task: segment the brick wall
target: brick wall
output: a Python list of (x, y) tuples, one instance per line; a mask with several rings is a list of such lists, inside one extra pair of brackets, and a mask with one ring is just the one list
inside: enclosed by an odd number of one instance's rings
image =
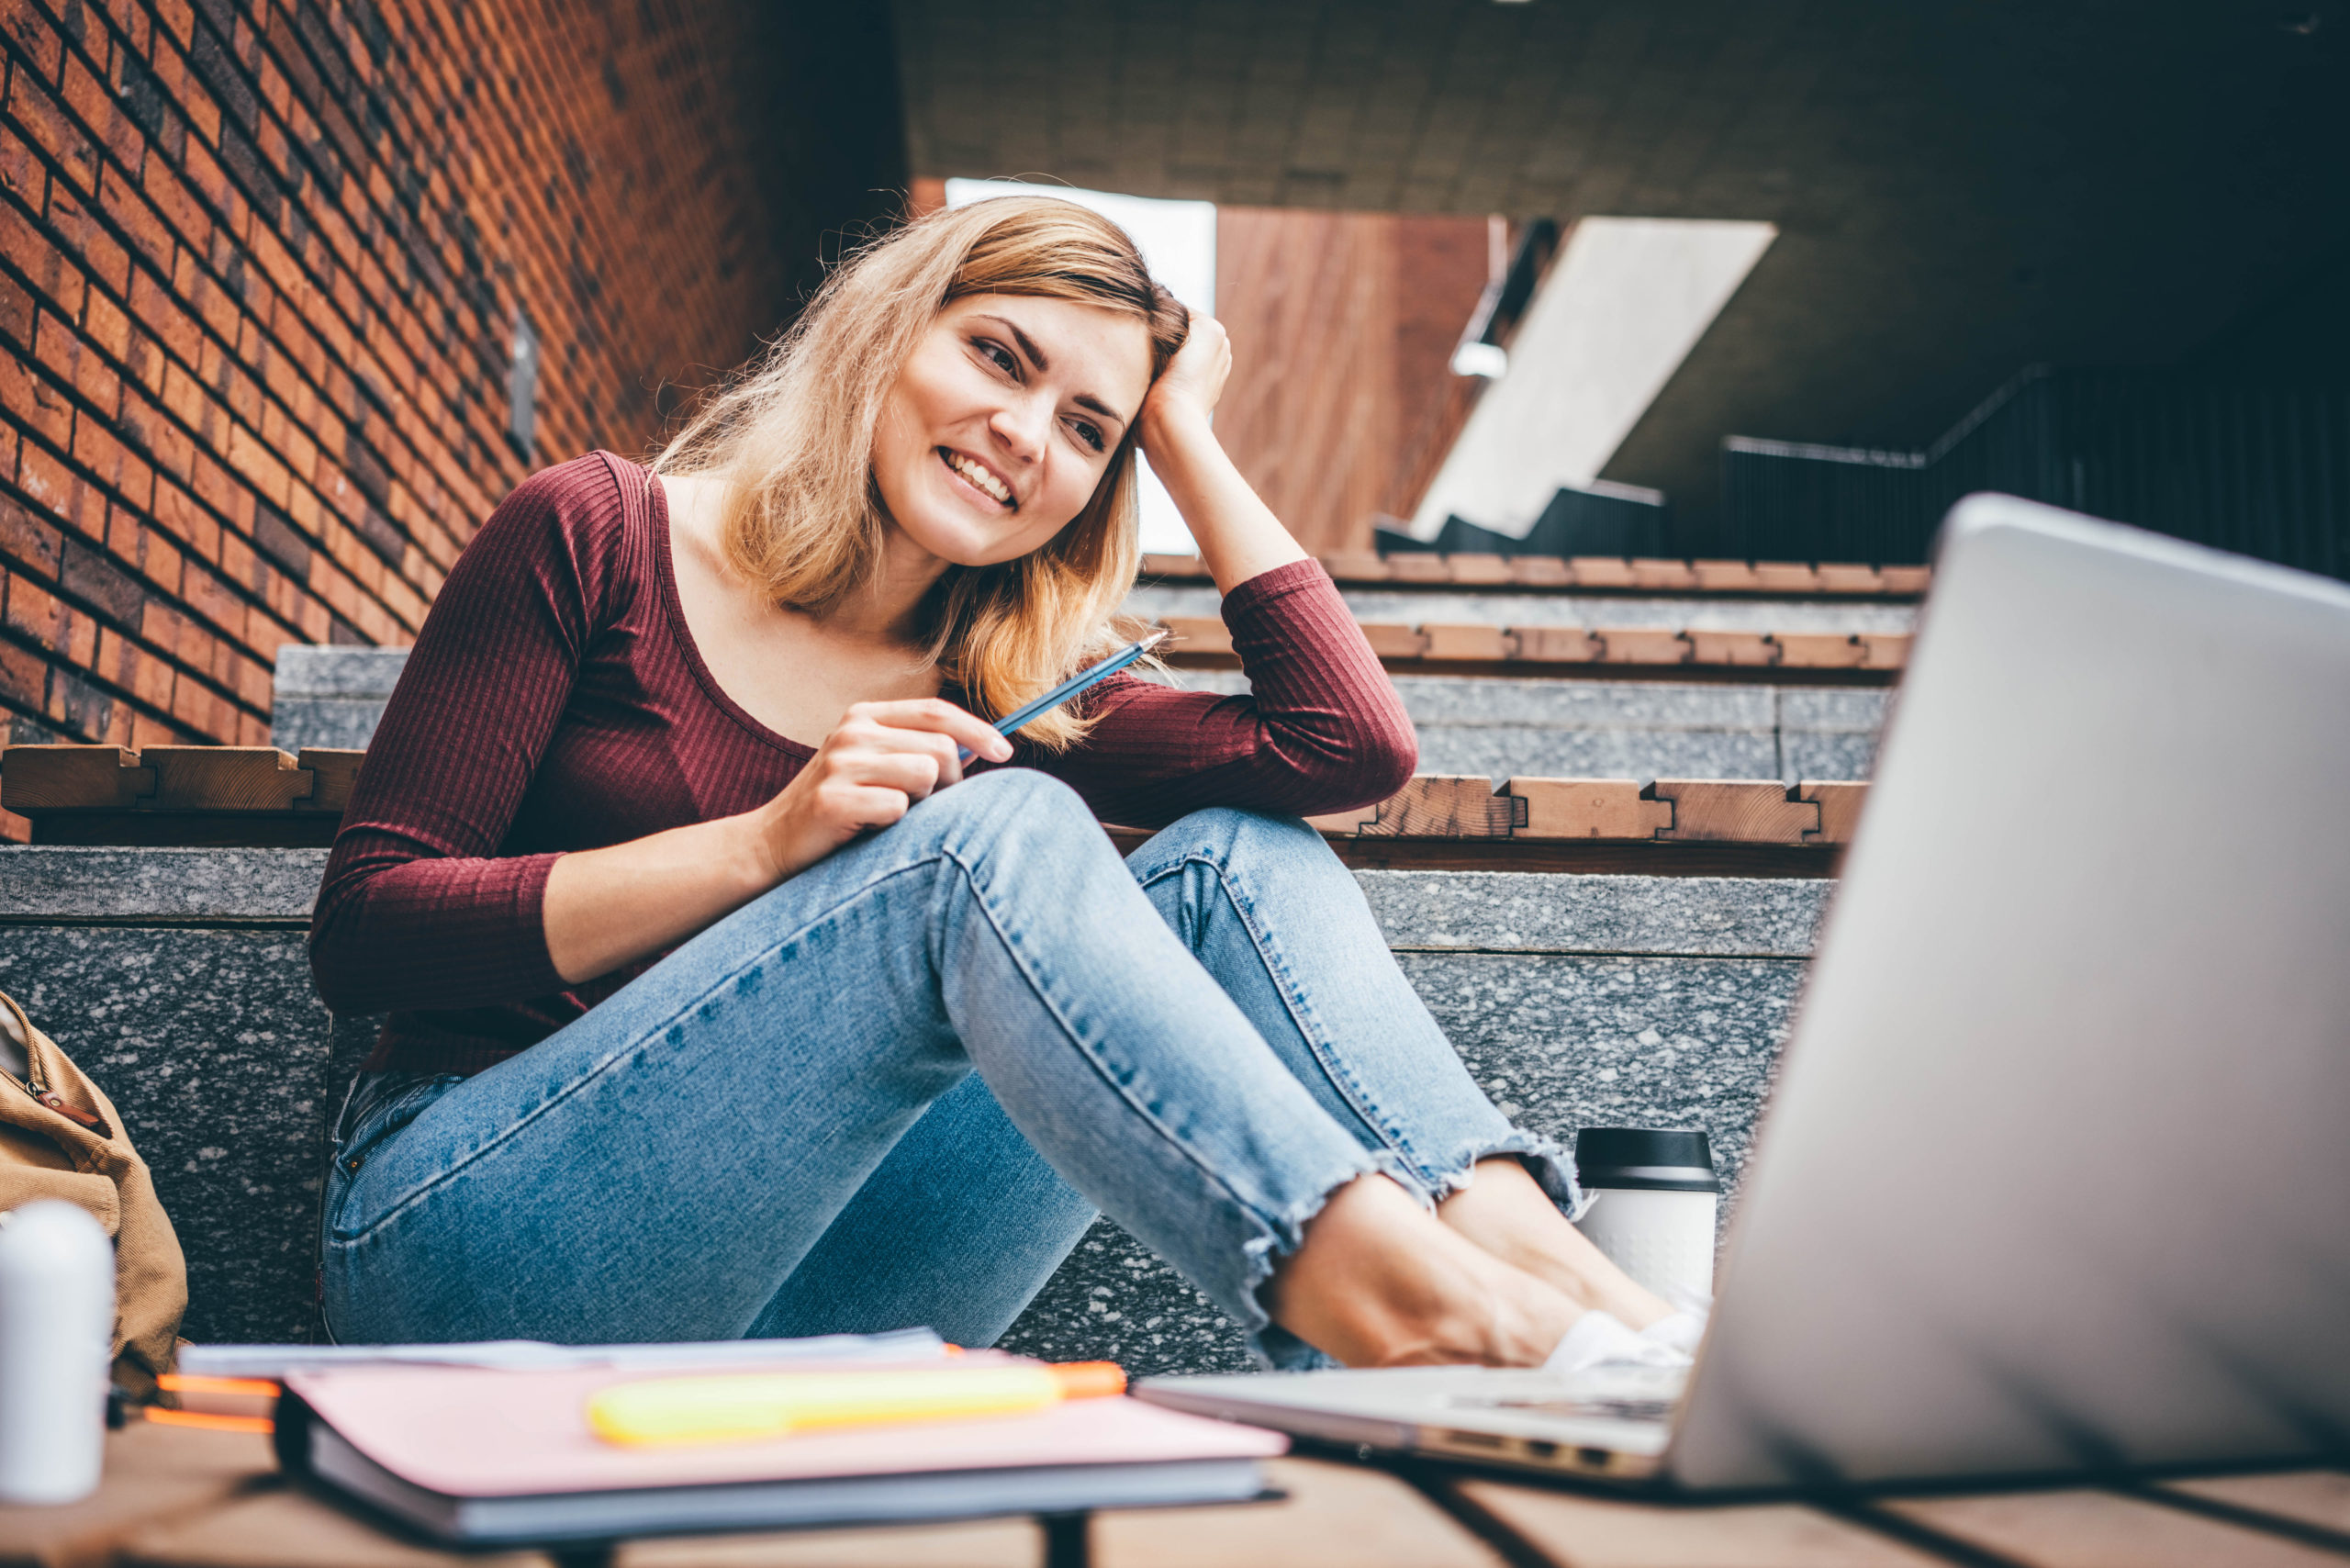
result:
[[(0, 739), (263, 744), (274, 650), (285, 642), (405, 643), (478, 521), (530, 469), (599, 445), (641, 452), (690, 383), (737, 363), (790, 314), (828, 235), (878, 212), (903, 174), (887, 22), (857, 6), (792, 7), (753, 0), (0, 0)], [(516, 441), (509, 395), (518, 312), (539, 340), (533, 451)]]

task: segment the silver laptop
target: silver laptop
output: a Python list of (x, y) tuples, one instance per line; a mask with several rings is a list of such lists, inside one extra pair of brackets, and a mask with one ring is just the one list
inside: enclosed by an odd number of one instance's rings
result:
[(1655, 1372), (1585, 1374), (1436, 1369), (1147, 1380), (1143, 1398), (1328, 1440), (1706, 1490), (2127, 1471), (2350, 1455), (2350, 587), (2014, 499), (1985, 495), (1962, 501), (1946, 522), (1932, 597), (1729, 1236), (1714, 1321), (1684, 1391)]

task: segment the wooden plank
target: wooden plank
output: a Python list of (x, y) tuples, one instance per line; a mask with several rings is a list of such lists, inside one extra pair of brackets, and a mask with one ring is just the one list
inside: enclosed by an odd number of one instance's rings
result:
[(1512, 658), (1519, 653), (1517, 640), (1505, 628), (1488, 624), (1460, 624), (1427, 622), (1418, 629), (1426, 642), (1420, 656), (1431, 660), (1499, 660)]
[(1887, 566), (1880, 568), (1880, 577), (1886, 593), (1910, 596), (1923, 595), (1930, 589), (1931, 571), (1928, 566)]
[(1662, 841), (1801, 845), (1820, 830), (1822, 813), (1818, 803), (1791, 799), (1787, 787), (1774, 780), (1658, 780), (1648, 787), (1647, 798), (1673, 803), (1673, 825), (1656, 835)]
[(1759, 587), (1752, 564), (1745, 561), (1719, 560), (1695, 560), (1690, 563), (1699, 589), (1705, 591), (1747, 592), (1755, 590)]
[(1646, 798), (1639, 781), (1617, 779), (1572, 779), (1512, 777), (1504, 787), (1505, 795), (1525, 802), (1513, 836), (1525, 840), (1652, 840), (1673, 824), (1672, 803)]
[(1630, 563), (1628, 559), (1617, 557), (1570, 557), (1567, 562), (1576, 586), (1590, 588), (1631, 588), (1636, 586)]
[(28, 815), (46, 811), (130, 810), (155, 790), (155, 773), (136, 750), (110, 745), (24, 745), (0, 749), (0, 808)]
[(274, 1485), (192, 1514), (146, 1527), (124, 1540), (114, 1561), (118, 1568), (554, 1568), (554, 1559), (535, 1551), (458, 1555), (411, 1543), (307, 1493)]
[(1382, 582), (1388, 579), (1389, 574), (1384, 558), (1372, 550), (1335, 550), (1323, 552), (1318, 558), (1334, 580), (1344, 582), (1369, 583)]
[(1864, 633), (1857, 635), (1866, 652), (1858, 667), (1872, 669), (1898, 670), (1906, 667), (1914, 637), (1914, 633)]
[(1751, 566), (1753, 581), (1757, 591), (1772, 593), (1807, 594), (1819, 592), (1822, 581), (1817, 569), (1807, 563), (1755, 563)]
[(799, 1532), (692, 1537), (624, 1543), (614, 1549), (608, 1568), (1040, 1568), (1045, 1550), (1042, 1529), (1034, 1518), (1019, 1518), (962, 1522)]
[(1756, 666), (1777, 664), (1780, 650), (1767, 633), (1692, 629), (1684, 633), (1690, 645), (1690, 662), (1700, 664)]
[(1416, 775), (1402, 791), (1383, 801), (1356, 811), (1306, 818), (1308, 823), (1326, 833), (1342, 836), (1452, 838), (1509, 838), (1515, 810), (1508, 797), (1494, 794), (1485, 776)]
[(1818, 568), (1819, 591), (1825, 593), (1856, 595), (1882, 594), (1885, 590), (1884, 580), (1877, 568), (1866, 565), (1821, 563)]
[(1165, 616), (1157, 622), (1171, 633), (1170, 650), (1195, 655), (1212, 654), (1231, 655), (1233, 651), (1230, 631), (1220, 617)]
[(1401, 583), (1449, 584), (1452, 580), (1447, 558), (1435, 553), (1418, 552), (1402, 552), (1386, 556), (1389, 580)]
[(1591, 633), (1603, 645), (1604, 663), (1668, 666), (1688, 663), (1692, 647), (1679, 630), (1654, 628), (1599, 628)]
[(1930, 1568), (1942, 1561), (1857, 1524), (1796, 1504), (1668, 1506), (1473, 1479), (1451, 1484), (1461, 1501), (1514, 1535), (1559, 1568)]
[(1472, 553), (1459, 553), (1447, 555), (1451, 581), (1456, 585), (1472, 587), (1501, 586), (1511, 583), (1512, 577), (1507, 558), (1496, 554)]
[(2005, 1556), (2028, 1568), (2344, 1568), (2344, 1555), (2123, 1494), (2083, 1488), (2015, 1494), (1886, 1500), (1876, 1506), (1963, 1542)]
[(1145, 578), (1168, 578), (1189, 579), (1203, 577), (1208, 576), (1203, 560), (1197, 554), (1146, 554), (1141, 558), (1139, 575)]
[(1560, 626), (1519, 626), (1509, 629), (1516, 640), (1518, 660), (1530, 662), (1583, 664), (1596, 661), (1603, 656), (1606, 647), (1583, 628)]
[(2270, 1516), (2350, 1540), (2350, 1473), (2313, 1470), (2175, 1480), (2158, 1488), (2245, 1512)]
[(1773, 639), (1780, 648), (1780, 664), (1789, 667), (1814, 668), (1835, 668), (1860, 667), (1866, 656), (1866, 650), (1857, 637), (1845, 633), (1774, 633)]
[(1685, 561), (1649, 558), (1632, 558), (1628, 564), (1634, 588), (1654, 590), (1689, 590), (1697, 588), (1696, 574), (1691, 563)]
[(1360, 622), (1360, 628), (1375, 655), (1383, 659), (1410, 659), (1421, 657), (1427, 652), (1427, 641), (1418, 628), (1400, 623), (1380, 622)]
[(308, 811), (340, 814), (346, 809), (364, 756), (363, 749), (305, 747), (296, 758), (299, 767), (313, 773), (314, 780), (310, 795), (297, 802), (297, 808)]
[(271, 747), (186, 746), (149, 746), (141, 753), (141, 760), (155, 769), (156, 786), (144, 809), (164, 811), (285, 811), (311, 793), (314, 776), (299, 768), (294, 756)]
[(1120, 1511), (1095, 1515), (1091, 1530), (1094, 1568), (1210, 1568), (1214, 1565), (1292, 1568), (1500, 1568), (1504, 1560), (1413, 1486), (1379, 1470), (1291, 1457), (1268, 1463), (1268, 1480), (1289, 1495), (1284, 1501), (1236, 1506)]
[(274, 1474), (275, 1462), (266, 1437), (158, 1426), (139, 1420), (106, 1436), (103, 1479), (97, 1492), (80, 1502), (52, 1506), (0, 1506), (0, 1568), (52, 1568), (107, 1562), (115, 1542), (140, 1528), (212, 1507)]
[(1818, 829), (1806, 834), (1804, 842), (1838, 845), (1850, 844), (1867, 797), (1868, 783), (1857, 781), (1803, 781), (1796, 788), (1796, 799), (1818, 805), (1819, 823)]
[(1508, 557), (1511, 581), (1517, 586), (1536, 588), (1566, 588), (1575, 580), (1567, 562), (1559, 556), (1520, 555)]

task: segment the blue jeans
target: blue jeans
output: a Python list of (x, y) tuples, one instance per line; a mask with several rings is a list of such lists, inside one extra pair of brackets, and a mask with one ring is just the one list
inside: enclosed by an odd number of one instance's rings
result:
[(705, 930), (590, 1013), (516, 1057), (471, 1078), (385, 1073), (361, 1079), (346, 1106), (326, 1188), (322, 1248), (326, 1320), (339, 1339), (375, 1342), (530, 1337), (573, 1343), (782, 1336), (930, 1325), (959, 1343), (990, 1344), (1012, 1323), (1102, 1209), (1171, 1263), (1248, 1331), (1259, 1354), (1281, 1366), (1320, 1359), (1265, 1316), (1257, 1290), (1330, 1193), (1361, 1173), (1382, 1170), (1429, 1203), (1460, 1185), (1478, 1159), (1516, 1152), (1570, 1213), (1581, 1201), (1562, 1150), (1511, 1126), (1478, 1089), (1395, 964), (1348, 872), (1304, 823), (1225, 809), (1195, 812), (1152, 838), (1124, 864), (1074, 792), (1035, 771), (1003, 769), (938, 792), (889, 829), (845, 848)]

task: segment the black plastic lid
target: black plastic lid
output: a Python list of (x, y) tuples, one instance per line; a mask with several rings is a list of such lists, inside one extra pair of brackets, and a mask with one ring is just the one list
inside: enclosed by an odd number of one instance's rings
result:
[(1580, 1182), (1585, 1188), (1719, 1193), (1721, 1187), (1714, 1172), (1707, 1134), (1702, 1130), (1587, 1127), (1578, 1133), (1574, 1153)]

